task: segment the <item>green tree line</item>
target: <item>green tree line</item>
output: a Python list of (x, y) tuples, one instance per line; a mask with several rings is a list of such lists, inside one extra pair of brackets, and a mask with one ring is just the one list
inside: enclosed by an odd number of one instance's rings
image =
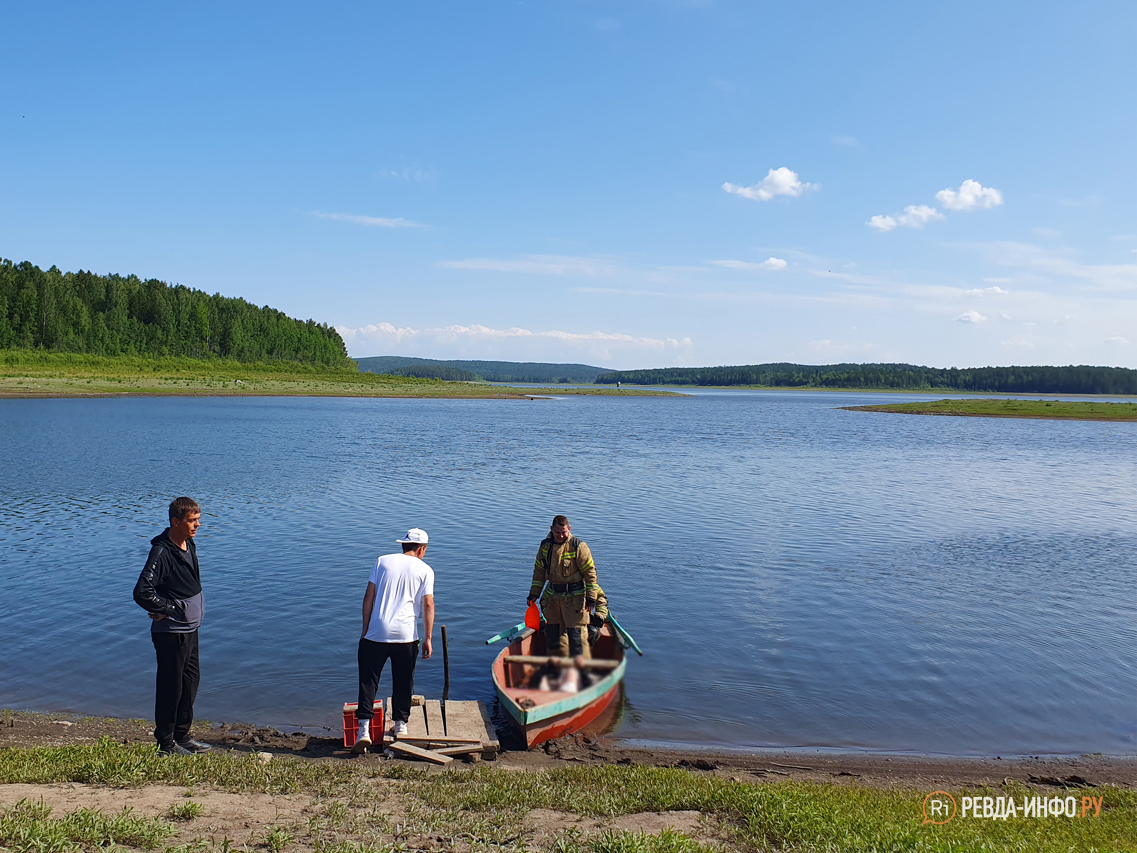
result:
[(1137, 370), (1113, 367), (1073, 366), (992, 367), (957, 369), (932, 368), (907, 364), (863, 364), (807, 365), (774, 363), (760, 365), (615, 371), (600, 375), (595, 382), (602, 384), (669, 385), (718, 386), (750, 385), (772, 387), (857, 388), (900, 390), (951, 390), (977, 392), (1087, 394), (1137, 394)]
[(360, 370), (379, 373), (467, 381), (554, 383), (593, 383), (599, 374), (605, 372), (603, 368), (579, 364), (518, 362), (463, 360), (437, 360), (405, 356), (375, 356), (360, 358), (358, 362)]
[(63, 273), (54, 266), (45, 271), (26, 261), (18, 264), (0, 259), (0, 349), (36, 349), (107, 356), (182, 356), (196, 358), (222, 357), (247, 362), (283, 361), (339, 367), (353, 367), (340, 334), (326, 324), (294, 319), (268, 306), (258, 307), (238, 298), (231, 298), (153, 279), (143, 281), (136, 276), (102, 275), (84, 271)]

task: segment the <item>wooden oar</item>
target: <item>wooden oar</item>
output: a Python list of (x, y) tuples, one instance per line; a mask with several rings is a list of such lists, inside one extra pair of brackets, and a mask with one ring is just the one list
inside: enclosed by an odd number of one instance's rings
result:
[(517, 634), (527, 629), (523, 621), (515, 626), (489, 638), (484, 642), (487, 646), (504, 639), (511, 639)]

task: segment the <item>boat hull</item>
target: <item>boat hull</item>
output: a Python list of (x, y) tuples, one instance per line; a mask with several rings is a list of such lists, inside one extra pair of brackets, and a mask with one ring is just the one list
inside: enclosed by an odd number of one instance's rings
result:
[(499, 654), (493, 665), (495, 690), (502, 705), (508, 713), (516, 729), (524, 736), (527, 747), (531, 749), (541, 743), (579, 731), (600, 717), (618, 695), (626, 667), (622, 649), (606, 626), (594, 650), (594, 657), (617, 660), (619, 665), (579, 693), (543, 692), (528, 688), (524, 683), (531, 671), (516, 664), (505, 664), (506, 655), (544, 655), (544, 637), (539, 634), (530, 634), (516, 639)]

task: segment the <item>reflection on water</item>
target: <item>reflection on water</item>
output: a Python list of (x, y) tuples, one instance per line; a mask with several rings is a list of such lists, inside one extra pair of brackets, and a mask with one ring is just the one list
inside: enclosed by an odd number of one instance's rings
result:
[[(739, 391), (679, 399), (568, 398), (542, 402), (283, 399), (0, 400), (0, 598), (0, 705), (138, 716), (151, 715), (153, 659), (145, 616), (129, 595), (170, 497), (189, 493), (204, 505), (199, 544), (207, 611), (202, 636), (201, 717), (285, 725), (336, 725), (340, 704), (353, 697), (360, 602), (370, 565), (410, 525), (429, 530), (439, 616), (450, 634), (451, 697), (493, 700), (486, 637), (522, 619), (534, 552), (553, 514), (563, 511), (593, 550), (613, 610), (647, 653), (629, 660), (620, 735), (659, 742), (977, 753), (1134, 752), (1137, 735), (1137, 491), (1137, 431), (1132, 424), (888, 416), (836, 410), (890, 395)], [(441, 696), (441, 662), (419, 662), (418, 691)]]

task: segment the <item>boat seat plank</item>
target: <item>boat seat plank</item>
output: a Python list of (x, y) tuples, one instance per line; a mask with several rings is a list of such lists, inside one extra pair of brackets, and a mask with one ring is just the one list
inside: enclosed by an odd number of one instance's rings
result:
[[(542, 666), (550, 663), (560, 668), (575, 666), (574, 659), (561, 657), (528, 655), (507, 655), (504, 659), (506, 663), (528, 665)], [(610, 671), (615, 669), (620, 665), (620, 661), (596, 659), (582, 661), (582, 669), (600, 671)]]

